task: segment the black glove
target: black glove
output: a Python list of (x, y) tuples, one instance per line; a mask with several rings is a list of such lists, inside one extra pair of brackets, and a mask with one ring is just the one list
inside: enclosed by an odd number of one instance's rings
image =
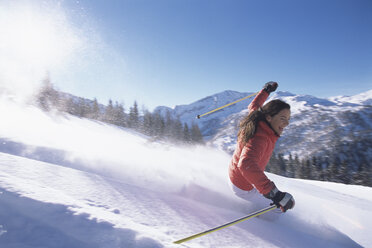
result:
[(263, 88), (266, 92), (270, 94), (270, 93), (275, 91), (277, 89), (278, 85), (278, 83), (273, 81), (270, 81), (266, 83)]
[(274, 187), (269, 193), (264, 195), (264, 197), (269, 199), (273, 201), (273, 205), (274, 203), (278, 208), (280, 207), (282, 211), (282, 212), (286, 212), (288, 209), (292, 209), (294, 207), (295, 203), (295, 201), (292, 195), (286, 192), (283, 192), (279, 191), (274, 185)]

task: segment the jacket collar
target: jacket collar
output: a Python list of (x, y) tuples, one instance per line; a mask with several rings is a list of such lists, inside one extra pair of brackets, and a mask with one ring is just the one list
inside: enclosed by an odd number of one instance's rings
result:
[(267, 121), (261, 121), (259, 122), (259, 126), (267, 135), (271, 136), (269, 137), (276, 141), (280, 136), (280, 134), (279, 136)]

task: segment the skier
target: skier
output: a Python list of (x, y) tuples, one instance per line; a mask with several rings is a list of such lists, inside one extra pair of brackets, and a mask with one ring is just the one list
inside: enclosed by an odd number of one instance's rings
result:
[(258, 93), (248, 107), (250, 113), (241, 121), (238, 136), (238, 142), (231, 161), (229, 165), (229, 175), (234, 193), (241, 198), (255, 204), (261, 205), (265, 204), (267, 206), (272, 203), (279, 207), (283, 213), (294, 207), (295, 203), (293, 196), (289, 193), (280, 191), (270, 179), (265, 175), (264, 171), (273, 151), (276, 142), (282, 133), (284, 128), (289, 124), (290, 114), (290, 105), (280, 100), (273, 100), (262, 106), (268, 97), (270, 93), (275, 91), (279, 85), (275, 82), (271, 81), (264, 85), (263, 89)]

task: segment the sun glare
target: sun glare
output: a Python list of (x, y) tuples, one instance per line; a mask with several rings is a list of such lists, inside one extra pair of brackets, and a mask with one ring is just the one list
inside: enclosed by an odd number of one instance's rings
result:
[(32, 16), (23, 16), (22, 19), (17, 20), (10, 28), (7, 35), (9, 40), (8, 41), (11, 46), (15, 48), (14, 51), (18, 56), (22, 58), (26, 61), (39, 64), (39, 63), (43, 64), (48, 62), (49, 57), (55, 53), (55, 45), (59, 43), (55, 40), (55, 36), (53, 28), (50, 24), (41, 22)]
[(11, 1), (7, 3), (0, 3), (0, 66), (1, 70), (0, 75), (0, 87), (10, 85), (18, 92), (22, 88), (39, 84), (46, 72), (55, 70), (59, 67), (64, 65), (72, 56), (77, 49), (82, 45), (78, 33), (68, 21), (64, 13), (59, 6), (48, 6), (40, 4), (38, 5), (23, 1)]
[(1, 29), (3, 33), (1, 40), (2, 46), (16, 58), (24, 59), (22, 61), (43, 65), (47, 65), (54, 62), (56, 59), (61, 60), (72, 52), (78, 46), (79, 40), (66, 20), (62, 13), (55, 9), (44, 9), (28, 5), (24, 6), (16, 6), (7, 10), (3, 9), (1, 15)]

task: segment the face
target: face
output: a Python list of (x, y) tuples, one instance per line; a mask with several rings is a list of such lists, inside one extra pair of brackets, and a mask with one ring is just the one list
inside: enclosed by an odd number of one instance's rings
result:
[(290, 117), (290, 110), (288, 109), (283, 109), (277, 114), (273, 116), (267, 116), (266, 119), (270, 124), (271, 126), (275, 131), (278, 135), (281, 135), (285, 127), (287, 127), (289, 123)]

